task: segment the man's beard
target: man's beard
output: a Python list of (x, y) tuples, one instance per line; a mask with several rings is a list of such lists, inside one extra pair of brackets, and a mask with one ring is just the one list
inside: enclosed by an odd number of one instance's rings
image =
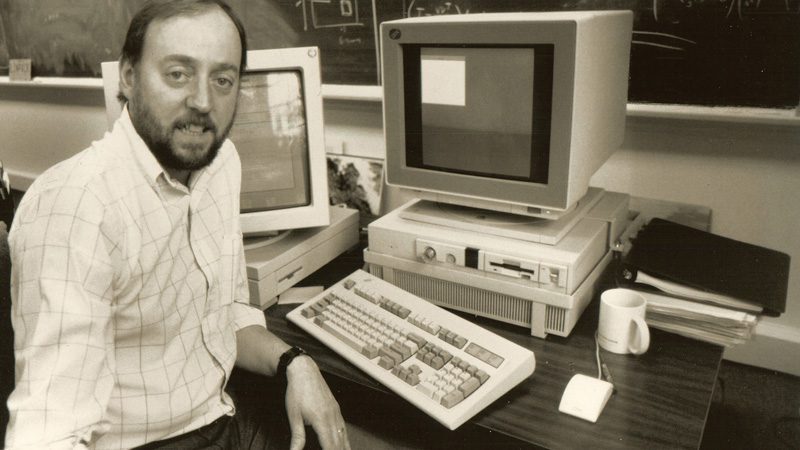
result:
[[(137, 132), (146, 144), (161, 166), (166, 169), (195, 171), (207, 166), (214, 160), (222, 144), (227, 137), (233, 124), (232, 119), (221, 134), (208, 114), (191, 110), (175, 121), (168, 127), (164, 127), (158, 122), (151, 109), (139, 93), (135, 91), (133, 100), (128, 106), (132, 122)], [(188, 156), (180, 155), (173, 146), (172, 138), (175, 132), (190, 125), (201, 126), (207, 131), (212, 133), (213, 137), (211, 145), (203, 152), (199, 144), (184, 144), (183, 146), (191, 150)]]

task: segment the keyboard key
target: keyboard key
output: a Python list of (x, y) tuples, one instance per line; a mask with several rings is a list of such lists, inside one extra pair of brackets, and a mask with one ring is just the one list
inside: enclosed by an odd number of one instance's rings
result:
[(459, 349), (461, 349), (465, 346), (468, 341), (467, 339), (450, 330), (443, 328), (441, 328), (438, 333), (438, 337), (447, 343), (452, 345)]
[(455, 390), (445, 395), (441, 400), (441, 404), (446, 408), (451, 408), (462, 401), (464, 399), (464, 395), (460, 390)]
[(427, 381), (422, 381), (424, 382), (420, 382), (417, 386), (417, 390), (425, 395), (431, 398), (436, 390), (436, 387), (431, 383)]
[(398, 364), (404, 360), (404, 359), (400, 353), (394, 350), (389, 346), (385, 345), (379, 349), (379, 355), (392, 359), (392, 367)]
[(415, 343), (420, 348), (424, 346), (427, 342), (424, 338), (414, 333), (408, 333), (407, 338)]
[(496, 368), (500, 367), (504, 359), (498, 355), (488, 350), (473, 342), (465, 350), (465, 352)]
[(352, 291), (354, 292), (361, 297), (369, 301), (374, 304), (376, 304), (379, 302), (379, 298), (371, 293), (367, 291), (357, 287)]
[(379, 356), (379, 351), (378, 347), (372, 344), (368, 344), (362, 348), (362, 354), (368, 358), (369, 359), (373, 359)]
[(363, 342), (353, 336), (340, 326), (328, 320), (322, 322), (321, 327), (338, 338), (339, 340), (358, 352), (361, 354), (365, 346)]
[(458, 389), (463, 393), (464, 397), (466, 397), (470, 395), (477, 390), (477, 389), (481, 384), (477, 378), (473, 377), (470, 377), (462, 383), (461, 383)]
[(381, 367), (387, 370), (388, 370), (392, 369), (395, 365), (394, 361), (392, 358), (382, 355), (381, 354), (378, 364)]

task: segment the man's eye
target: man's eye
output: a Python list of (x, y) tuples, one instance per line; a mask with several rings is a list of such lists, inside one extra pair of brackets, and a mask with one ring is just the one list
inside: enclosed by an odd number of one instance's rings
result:
[(185, 81), (188, 77), (189, 76), (185, 73), (180, 71), (172, 71), (167, 73), (167, 76), (170, 80), (174, 81), (179, 82)]
[(227, 88), (231, 87), (234, 85), (234, 81), (228, 78), (222, 77), (216, 79), (215, 83), (220, 87)]

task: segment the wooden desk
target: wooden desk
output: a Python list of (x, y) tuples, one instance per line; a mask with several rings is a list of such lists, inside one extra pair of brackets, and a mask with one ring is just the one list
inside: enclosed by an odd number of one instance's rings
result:
[[(593, 424), (559, 412), (558, 404), (569, 379), (577, 373), (595, 376), (597, 372), (593, 334), (596, 328), (599, 302), (596, 298), (590, 305), (569, 337), (549, 336), (546, 340), (529, 336), (525, 329), (478, 317), (467, 317), (484, 327), (533, 351), (536, 357), (536, 369), (532, 376), (472, 419), (471, 423), (479, 427), (513, 437), (524, 442), (550, 448), (697, 448), (700, 444), (724, 348), (652, 329), (650, 350), (642, 356), (618, 355), (603, 351), (603, 357), (614, 379), (616, 390), (597, 422)], [(269, 329), (289, 343), (303, 347), (313, 356), (324, 373), (347, 380), (348, 388), (387, 390), (303, 331), (285, 320), (285, 314), (291, 310), (292, 306), (274, 306), (266, 311)], [(304, 283), (329, 286), (361, 266), (360, 253), (351, 251), (320, 270)], [(420, 420), (424, 422), (427, 416), (419, 410)], [(397, 395), (385, 396), (403, 402)]]

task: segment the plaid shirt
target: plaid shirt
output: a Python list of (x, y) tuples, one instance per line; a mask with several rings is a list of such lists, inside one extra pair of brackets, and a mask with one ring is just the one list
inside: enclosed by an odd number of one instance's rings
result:
[(192, 174), (188, 189), (166, 174), (136, 132), (125, 109), (113, 130), (86, 150), (44, 172), (29, 189), (19, 207), (10, 238), (12, 257), (12, 317), (15, 333), (16, 387), (8, 402), (11, 417), (6, 440), (7, 447), (127, 448), (191, 431), (235, 410), (224, 389), (236, 357), (236, 330), (251, 325), (266, 326), (262, 311), (249, 306), (239, 218), (240, 161), (232, 143), (227, 140), (211, 165)]

